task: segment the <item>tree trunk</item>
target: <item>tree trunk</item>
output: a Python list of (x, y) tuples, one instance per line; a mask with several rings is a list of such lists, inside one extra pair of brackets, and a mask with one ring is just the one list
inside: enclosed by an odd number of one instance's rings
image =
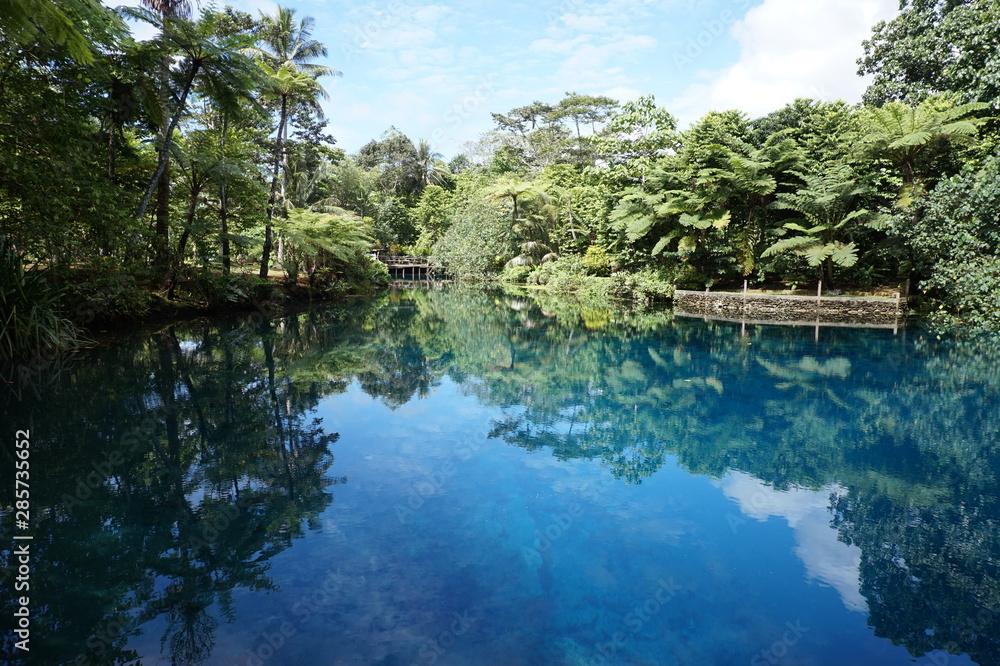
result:
[(144, 217), (153, 193), (157, 186), (163, 173), (167, 170), (167, 165), (169, 161), (169, 152), (172, 134), (183, 112), (187, 97), (193, 84), (194, 79), (199, 68), (199, 64), (195, 63), (188, 75), (183, 90), (173, 117), (168, 125), (164, 140), (159, 153), (158, 166), (147, 188), (134, 219), (140, 220)]
[[(155, 222), (155, 233), (160, 242), (157, 252), (157, 263), (162, 266), (168, 259), (167, 253), (167, 246), (169, 239), (169, 215), (170, 181), (169, 154), (168, 159), (161, 173), (157, 183), (157, 198)], [(164, 120), (167, 119), (170, 64), (170, 57), (164, 54), (161, 59), (160, 78), (160, 101)], [(165, 125), (161, 125), (161, 145), (167, 145), (172, 130)]]
[(277, 196), (280, 170), (282, 162), (283, 145), (282, 141), (285, 124), (287, 120), (287, 97), (282, 95), (278, 129), (277, 133), (272, 175), (272, 179), (268, 204), (268, 216), (266, 224), (265, 234), (259, 278), (267, 278), (269, 269), (270, 257), (273, 241), (273, 229), (272, 224)]
[[(228, 209), (227, 186), (226, 179), (229, 176), (225, 176), (220, 185), (220, 234), (222, 262), (225, 273), (231, 273), (230, 246), (228, 235), (228, 222), (227, 217)], [(226, 146), (226, 142), (228, 129), (228, 119), (224, 114), (222, 120), (223, 125), (222, 129), (221, 146), (224, 152)]]
[(190, 228), (193, 222), (197, 207), (197, 200), (200, 193), (201, 187), (193, 184), (187, 212), (184, 230), (179, 240), (177, 250), (175, 255), (171, 261), (171, 265), (165, 285), (166, 298), (171, 301), (174, 297), (174, 291), (178, 275), (179, 265), (183, 265), (184, 259), (184, 252), (186, 244), (190, 235)]

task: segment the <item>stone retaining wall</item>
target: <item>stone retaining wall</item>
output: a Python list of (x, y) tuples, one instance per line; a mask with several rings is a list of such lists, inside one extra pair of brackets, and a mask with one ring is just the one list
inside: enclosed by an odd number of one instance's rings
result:
[(674, 297), (675, 309), (682, 313), (775, 321), (792, 321), (813, 320), (850, 323), (891, 323), (906, 316), (909, 308), (909, 298), (843, 297), (827, 297), (753, 294), (676, 290)]

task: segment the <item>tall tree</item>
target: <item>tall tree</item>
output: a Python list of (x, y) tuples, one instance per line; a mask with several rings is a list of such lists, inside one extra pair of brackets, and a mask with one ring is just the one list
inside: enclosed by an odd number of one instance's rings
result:
[[(157, 202), (155, 224), (155, 232), (159, 242), (157, 250), (157, 263), (162, 265), (168, 258), (167, 248), (169, 237), (169, 208), (171, 187), (169, 153), (170, 85), (170, 74), (173, 54), (164, 50), (161, 54), (161, 62), (159, 72), (159, 96), (160, 102), (159, 125), (161, 145), (165, 147), (167, 158), (162, 167), (157, 185)], [(190, 17), (191, 5), (189, 0), (141, 0), (141, 5), (159, 16), (161, 25), (165, 24), (168, 19)], [(141, 219), (145, 209), (137, 218)]]
[(854, 227), (872, 218), (873, 212), (858, 206), (866, 190), (848, 166), (835, 164), (816, 174), (802, 174), (805, 185), (794, 192), (779, 193), (769, 207), (797, 212), (801, 217), (786, 222), (782, 228), (795, 234), (783, 237), (764, 251), (763, 257), (786, 252), (793, 252), (804, 257), (809, 265), (818, 269), (826, 284), (833, 284), (833, 265), (847, 268), (855, 264), (858, 257), (855, 243), (846, 241)]
[(935, 98), (930, 98), (914, 107), (898, 102), (890, 102), (879, 108), (868, 109), (862, 116), (864, 131), (861, 141), (863, 150), (872, 156), (886, 158), (900, 169), (903, 185), (900, 191), (900, 204), (905, 204), (924, 191), (925, 180), (932, 175), (924, 164), (925, 157), (934, 152), (945, 150), (951, 144), (971, 141), (978, 136), (978, 128), (987, 120), (972, 114), (989, 108), (987, 104), (975, 102), (954, 106)]
[(328, 66), (312, 62), (315, 58), (328, 56), (327, 46), (311, 38), (316, 19), (308, 16), (296, 21), (294, 9), (279, 6), (274, 15), (261, 14), (260, 40), (253, 50), (262, 63), (262, 67), (268, 78), (266, 93), (277, 104), (279, 119), (275, 143), (271, 191), (260, 272), (263, 279), (268, 273), (273, 242), (273, 219), (282, 167), (286, 162), (285, 148), (288, 141), (288, 118), (296, 105), (312, 107), (322, 116), (319, 99), (327, 99), (328, 95), (317, 79), (322, 76), (340, 76), (341, 72)]
[(995, 0), (902, 0), (900, 14), (890, 21), (875, 24), (871, 38), (864, 42), (865, 55), (858, 60), (859, 75), (874, 75), (864, 97), (866, 103), (877, 105), (890, 101), (902, 101), (914, 105), (934, 93), (953, 92), (964, 102), (978, 101), (1000, 106), (1000, 51), (995, 47), (1000, 41), (1000, 3)]
[(130, 9), (129, 13), (158, 27), (161, 32), (160, 40), (163, 48), (169, 52), (179, 53), (183, 56), (176, 73), (179, 79), (177, 99), (169, 113), (169, 120), (159, 151), (156, 169), (135, 215), (136, 219), (142, 218), (168, 164), (172, 135), (187, 107), (188, 98), (198, 80), (206, 94), (221, 109), (236, 109), (240, 98), (250, 99), (252, 91), (260, 79), (259, 71), (250, 59), (240, 53), (240, 42), (213, 36), (210, 21), (193, 22), (186, 19), (174, 18), (163, 19), (148, 10)]

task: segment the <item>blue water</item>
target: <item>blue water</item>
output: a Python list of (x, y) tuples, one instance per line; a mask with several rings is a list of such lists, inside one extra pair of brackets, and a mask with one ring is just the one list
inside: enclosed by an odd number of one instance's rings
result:
[[(32, 427), (34, 468), (45, 476), (34, 491), (37, 599), (31, 663), (254, 664), (1000, 664), (996, 455), (1000, 389), (994, 345), (947, 340), (919, 331), (791, 328), (735, 325), (461, 290), (395, 293), (379, 302), (329, 308), (273, 320), (231, 318), (121, 336), (20, 397), (9, 395), (3, 422)], [(111, 452), (122, 451), (87, 498), (73, 500), (76, 485)]]

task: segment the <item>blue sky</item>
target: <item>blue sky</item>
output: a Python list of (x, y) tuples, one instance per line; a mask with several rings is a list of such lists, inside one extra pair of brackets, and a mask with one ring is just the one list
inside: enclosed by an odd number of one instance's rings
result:
[[(874, 23), (896, 15), (898, 0), (611, 0), (603, 3), (580, 0), (544, 0), (483, 3), (470, 0), (346, 2), (342, 0), (290, 0), (282, 3), (316, 19), (314, 37), (328, 46), (327, 64), (343, 72), (343, 77), (321, 80), (332, 98), (324, 103), (330, 130), (340, 147), (352, 153), (393, 125), (415, 140), (428, 138), (447, 159), (462, 151), (462, 146), (493, 126), (490, 115), (538, 100), (555, 103), (568, 91), (627, 99), (650, 93), (686, 127), (708, 111), (737, 108), (753, 116), (765, 114), (798, 97), (858, 101), (866, 83), (855, 74), (862, 43)], [(277, 5), (269, 0), (248, 0), (229, 3), (251, 13), (272, 12)]]

